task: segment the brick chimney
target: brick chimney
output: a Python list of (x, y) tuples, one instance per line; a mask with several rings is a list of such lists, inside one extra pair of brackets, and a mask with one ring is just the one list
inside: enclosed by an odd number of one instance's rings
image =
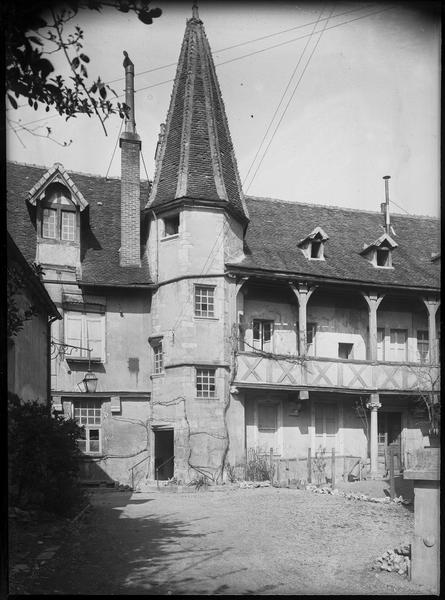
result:
[(136, 130), (134, 110), (134, 66), (126, 51), (124, 51), (125, 58), (123, 64), (125, 71), (126, 86), (125, 91), (125, 103), (129, 107), (128, 114), (125, 118), (125, 130), (120, 137), (121, 159), (121, 233), (120, 266), (125, 267), (137, 267), (141, 266), (140, 255), (140, 156), (141, 142)]

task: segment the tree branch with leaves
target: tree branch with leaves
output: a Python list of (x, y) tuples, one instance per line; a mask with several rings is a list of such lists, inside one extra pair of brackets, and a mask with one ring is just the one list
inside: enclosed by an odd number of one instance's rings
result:
[[(89, 9), (99, 12), (105, 7), (112, 7), (123, 13), (134, 12), (142, 23), (149, 25), (162, 14), (161, 8), (150, 8), (151, 0), (110, 0), (106, 2), (95, 0), (66, 0), (62, 6), (59, 2), (48, 3), (43, 0), (10, 0), (3, 3), (2, 7), (5, 36), (5, 85), (7, 97), (11, 108), (17, 109), (21, 98), (36, 110), (44, 106), (47, 113), (52, 108), (67, 119), (76, 117), (80, 114), (97, 117), (106, 133), (104, 122), (113, 114), (118, 114), (123, 119), (129, 108), (124, 103), (116, 102), (117, 94), (99, 77), (93, 81), (88, 80), (88, 67), (91, 58), (83, 50), (84, 32), (77, 24), (70, 28), (70, 22), (78, 15), (80, 10)], [(62, 53), (66, 61), (70, 74), (67, 78), (57, 72), (49, 57), (55, 53)]]

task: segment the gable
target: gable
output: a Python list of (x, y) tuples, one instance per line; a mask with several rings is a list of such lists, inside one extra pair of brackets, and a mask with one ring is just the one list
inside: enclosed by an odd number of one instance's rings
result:
[(82, 194), (74, 183), (69, 175), (66, 171), (61, 163), (55, 163), (51, 168), (47, 170), (25, 195), (26, 199), (33, 205), (35, 206), (38, 200), (42, 199), (48, 186), (54, 183), (58, 183), (68, 188), (71, 193), (71, 199), (80, 209), (82, 211), (89, 205)]

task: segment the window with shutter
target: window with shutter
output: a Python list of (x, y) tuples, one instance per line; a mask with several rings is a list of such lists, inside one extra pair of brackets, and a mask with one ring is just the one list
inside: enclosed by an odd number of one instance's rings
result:
[[(97, 313), (88, 313), (73, 311), (65, 311), (64, 316), (64, 325), (65, 331), (64, 340), (65, 344), (72, 346), (77, 346), (77, 348), (67, 348), (67, 359), (89, 359), (97, 361), (104, 361), (105, 322), (105, 315)], [(92, 350), (90, 358), (88, 349)]]
[(407, 340), (408, 334), (407, 330), (403, 329), (390, 329), (390, 361), (403, 362), (407, 360)]
[(336, 404), (331, 404), (317, 403), (314, 407), (315, 442), (317, 448), (320, 446), (329, 450), (336, 447), (336, 439), (338, 428), (338, 420), (337, 416), (338, 412), (338, 408)]

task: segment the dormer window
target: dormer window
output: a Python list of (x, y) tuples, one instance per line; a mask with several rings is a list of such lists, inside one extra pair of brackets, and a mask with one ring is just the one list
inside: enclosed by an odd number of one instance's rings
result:
[(381, 267), (390, 267), (391, 265), (391, 260), (390, 262), (391, 256), (390, 249), (386, 247), (382, 248), (380, 248), (376, 249), (376, 266)]
[(60, 185), (56, 184), (49, 187), (41, 204), (41, 237), (45, 239), (50, 239), (70, 242), (74, 242), (78, 239), (77, 230), (77, 209), (75, 204), (71, 201), (70, 194), (67, 189)]
[(321, 240), (313, 240), (310, 245), (311, 251), (311, 259), (319, 259), (323, 258), (323, 245)]
[(379, 268), (392, 268), (392, 250), (397, 247), (397, 244), (389, 235), (385, 233), (376, 241), (369, 245), (365, 244), (361, 254), (370, 261), (373, 266)]
[(316, 227), (307, 237), (302, 239), (298, 244), (304, 254), (308, 259), (313, 260), (325, 260), (324, 251), (325, 243), (328, 239), (328, 237), (321, 227)]

